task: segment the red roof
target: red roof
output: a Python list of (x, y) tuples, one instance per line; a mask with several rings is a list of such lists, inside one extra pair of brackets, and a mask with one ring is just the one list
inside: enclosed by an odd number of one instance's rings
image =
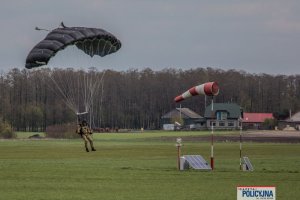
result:
[(265, 119), (271, 118), (272, 120), (273, 118), (273, 114), (271, 113), (243, 113), (243, 122), (254, 123), (261, 123), (265, 121)]

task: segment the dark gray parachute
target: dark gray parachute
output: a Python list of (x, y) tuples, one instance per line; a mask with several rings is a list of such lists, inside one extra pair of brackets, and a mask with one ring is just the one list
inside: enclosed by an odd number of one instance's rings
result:
[(102, 57), (115, 52), (121, 48), (121, 43), (115, 36), (108, 32), (102, 29), (81, 27), (67, 27), (63, 26), (62, 28), (58, 28), (53, 30), (47, 35), (45, 39), (38, 43), (30, 52), (27, 57), (25, 67), (29, 69), (36, 67), (42, 66), (47, 64), (52, 57), (59, 51), (65, 48), (70, 45), (74, 45), (81, 50), (92, 57), (95, 55), (98, 55)]

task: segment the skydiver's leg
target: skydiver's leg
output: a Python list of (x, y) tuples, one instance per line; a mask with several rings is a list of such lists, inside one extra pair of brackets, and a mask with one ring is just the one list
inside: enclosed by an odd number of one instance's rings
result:
[(86, 152), (89, 152), (88, 145), (88, 141), (90, 140), (88, 140), (86, 135), (83, 134), (82, 137), (84, 141)]
[(90, 144), (92, 151), (96, 151), (95, 147), (94, 149), (93, 141), (91, 135), (88, 135), (87, 138)]

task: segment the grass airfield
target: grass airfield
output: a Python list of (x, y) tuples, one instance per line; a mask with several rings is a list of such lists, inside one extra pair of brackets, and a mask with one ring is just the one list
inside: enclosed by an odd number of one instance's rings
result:
[[(236, 186), (276, 186), (277, 199), (297, 200), (300, 196), (300, 143), (293, 144), (287, 143), (255, 143), (251, 142), (243, 143), (243, 154), (249, 157), (255, 169), (255, 172), (240, 172), (239, 167), (239, 142), (215, 142), (215, 171), (205, 172), (193, 170), (183, 171), (178, 171), (176, 158), (177, 154), (174, 138), (190, 136), (192, 137), (200, 135), (207, 136), (210, 132), (143, 132), (145, 133), (94, 134), (94, 141), (97, 151), (88, 153), (84, 151), (82, 139), (65, 140), (47, 139), (30, 140), (26, 139), (30, 133), (18, 133), (18, 139), (12, 140), (0, 140), (0, 200), (12, 199), (16, 200), (23, 199), (53, 200), (60, 199), (69, 200), (84, 199), (127, 200), (144, 199), (163, 200), (190, 199), (205, 200), (209, 199), (220, 200), (227, 200), (236, 199)], [(201, 154), (209, 163), (210, 157), (210, 142), (204, 141), (183, 141), (182, 154)], [(225, 135), (229, 133), (223, 131), (214, 133)], [(165, 140), (166, 136), (173, 139)]]

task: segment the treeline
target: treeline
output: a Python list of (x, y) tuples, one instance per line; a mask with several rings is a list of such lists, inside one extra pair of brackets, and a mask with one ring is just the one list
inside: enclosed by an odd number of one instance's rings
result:
[[(239, 104), (247, 112), (273, 112), (277, 118), (285, 118), (291, 109), (293, 113), (300, 110), (300, 75), (294, 75), (288, 76), (284, 75), (250, 74), (243, 71), (230, 70), (226, 71), (220, 69), (206, 68), (200, 68), (185, 70), (168, 68), (157, 72), (147, 68), (143, 70), (114, 71), (106, 69), (103, 84), (97, 89), (101, 91), (94, 94), (92, 123), (94, 127), (103, 128), (135, 128), (156, 129), (160, 128), (160, 119), (162, 115), (179, 105), (173, 102), (173, 98), (195, 85), (210, 81), (218, 81), (220, 88), (220, 94), (214, 98), (215, 102), (230, 102)], [(46, 126), (76, 121), (76, 116), (65, 104), (61, 96), (56, 93), (57, 87), (49, 77), (53, 72), (59, 69), (42, 69), (38, 74), (36, 70), (27, 70), (14, 69), (0, 75), (0, 117), (2, 121), (9, 122), (16, 131), (44, 131)], [(203, 96), (198, 96), (182, 102), (182, 107), (188, 107), (202, 115), (206, 105), (210, 104), (211, 99)], [(73, 73), (75, 69), (63, 69), (66, 79), (68, 72)], [(99, 78), (105, 71), (98, 71)], [(94, 69), (91, 73), (95, 73)]]

